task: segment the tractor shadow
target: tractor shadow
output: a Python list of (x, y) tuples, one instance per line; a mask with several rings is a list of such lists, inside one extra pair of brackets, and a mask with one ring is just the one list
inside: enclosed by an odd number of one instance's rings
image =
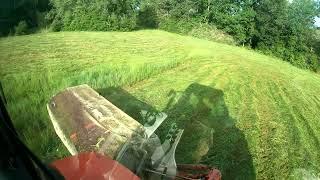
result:
[(97, 88), (97, 92), (102, 96), (119, 108), (124, 112), (134, 119), (138, 121), (139, 123), (144, 124), (143, 119), (140, 114), (141, 110), (145, 110), (149, 112), (158, 112), (156, 109), (142, 101), (141, 101), (123, 89), (122, 88), (114, 87), (108, 87), (110, 88), (98, 89)]
[[(224, 94), (221, 90), (206, 86), (196, 83), (189, 85), (185, 91), (179, 92), (171, 90), (168, 96), (169, 100), (167, 105), (163, 112), (167, 113), (168, 117), (156, 132), (160, 139), (164, 138), (172, 123), (175, 123), (180, 129), (184, 129), (184, 132), (176, 152), (176, 159), (178, 163), (197, 163), (206, 164), (218, 168), (222, 173), (224, 179), (255, 179), (255, 171), (252, 160), (252, 157), (248, 149), (248, 145), (243, 132), (235, 126), (235, 120), (229, 116), (229, 112), (224, 100)], [(97, 91), (103, 96), (136, 120), (143, 124), (141, 121), (140, 110), (146, 110), (153, 112), (158, 112), (155, 108), (139, 100), (121, 88), (105, 88)]]

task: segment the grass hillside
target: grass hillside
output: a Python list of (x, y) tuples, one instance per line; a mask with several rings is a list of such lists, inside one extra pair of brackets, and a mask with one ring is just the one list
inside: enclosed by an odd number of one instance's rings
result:
[(221, 170), (225, 179), (274, 179), (301, 178), (301, 174), (312, 176), (320, 172), (320, 75), (296, 68), (282, 61), (241, 48), (159, 31), (148, 30), (128, 33), (108, 32), (70, 32), (48, 33), (0, 39), (0, 74), (8, 104), (8, 108), (15, 125), (25, 143), (39, 156), (47, 162), (68, 155), (55, 133), (48, 117), (45, 105), (53, 95), (67, 87), (87, 83), (104, 96), (137, 120), (141, 121), (140, 110), (163, 111), (168, 114), (168, 118), (157, 133), (162, 136), (173, 122), (186, 130), (177, 151), (177, 161), (184, 163), (203, 163), (213, 165)]

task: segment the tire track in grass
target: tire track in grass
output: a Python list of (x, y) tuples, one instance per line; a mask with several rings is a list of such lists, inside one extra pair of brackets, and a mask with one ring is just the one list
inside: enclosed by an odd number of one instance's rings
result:
[[(315, 157), (310, 158), (312, 159), (314, 158), (318, 159), (318, 162), (320, 162), (320, 156), (319, 151), (320, 143), (319, 139), (316, 136), (316, 134), (310, 124), (306, 117), (302, 114), (304, 113), (302, 111), (295, 107), (293, 107), (293, 111), (294, 111), (297, 117), (299, 117), (300, 120), (301, 118), (302, 125), (307, 134), (310, 138), (307, 138), (305, 139), (309, 141), (305, 141), (309, 143), (308, 148), (308, 149), (312, 148), (313, 150), (310, 152), (317, 152), (319, 153), (316, 153)], [(310, 142), (311, 141), (313, 142)]]
[(317, 96), (313, 95), (312, 98), (312, 99), (317, 107), (317, 110), (318, 108), (320, 112), (320, 100)]
[(293, 157), (297, 156), (296, 152), (297, 148), (291, 149), (286, 149), (293, 146), (290, 145), (295, 144), (293, 147), (301, 147), (302, 143), (300, 142), (300, 138), (299, 131), (296, 124), (296, 117), (294, 117), (292, 113), (288, 107), (290, 107), (290, 103), (285, 99), (285, 94), (280, 91), (283, 86), (279, 81), (275, 80), (273, 82), (269, 82), (268, 85), (270, 94), (270, 98), (273, 99), (276, 116), (275, 118), (278, 124), (277, 128), (280, 136), (278, 140), (280, 145), (273, 149), (279, 153), (275, 158), (275, 159), (279, 165), (278, 168), (282, 170), (278, 178), (288, 178), (295, 162)]
[(277, 179), (277, 173), (275, 173), (271, 167), (276, 168), (278, 164), (275, 162), (277, 153), (274, 151), (278, 144), (273, 141), (276, 137), (275, 134), (277, 129), (276, 128), (277, 124), (274, 120), (273, 111), (274, 113), (274, 107), (268, 105), (273, 103), (268, 95), (268, 91), (264, 91), (267, 89), (264, 90), (265, 84), (260, 82), (256, 85), (256, 88), (261, 88), (257, 100), (260, 100), (254, 102), (255, 111), (257, 116), (257, 128), (259, 133), (257, 140), (257, 156), (259, 160), (258, 179)]
[[(309, 142), (309, 138), (305, 136), (306, 131), (310, 135), (309, 129), (311, 129), (310, 125), (306, 121), (300, 110), (291, 104), (294, 104), (294, 101), (302, 102), (295, 96), (288, 96), (291, 94), (297, 94), (297, 92), (290, 92), (285, 86), (280, 86), (279, 91), (280, 97), (284, 104), (284, 105), (280, 107), (288, 107), (287, 111), (281, 117), (289, 117), (286, 122), (287, 128), (287, 132), (291, 135), (290, 142), (290, 146), (287, 148), (292, 147), (289, 151), (290, 159), (289, 157), (290, 166), (289, 173), (292, 174), (295, 168), (300, 168), (307, 167), (309, 162), (306, 158), (306, 156), (311, 156), (308, 152), (312, 146)], [(313, 152), (317, 152), (319, 148), (314, 148)], [(318, 157), (313, 157), (310, 159), (317, 158)], [(295, 88), (291, 88), (292, 90)], [(294, 144), (294, 146), (291, 145)]]
[(222, 76), (223, 78), (228, 68), (223, 65), (215, 64), (214, 64), (210, 61), (207, 62), (198, 67), (197, 72), (201, 71), (199, 72), (204, 75), (202, 76), (200, 76), (193, 81), (197, 82), (202, 83), (206, 85), (215, 86), (215, 84), (209, 84), (213, 82), (215, 82), (216, 83), (220, 81)]
[[(228, 142), (225, 146), (231, 149), (226, 148), (225, 151), (229, 151), (228, 158), (231, 160), (227, 163), (230, 165), (224, 166), (222, 162), (222, 164), (220, 164), (222, 172), (229, 175), (224, 177), (234, 178), (236, 177), (240, 179), (254, 179), (255, 175), (254, 167), (252, 163), (252, 157), (248, 147), (248, 143), (242, 130), (240, 125), (239, 121), (235, 115), (236, 113), (233, 106), (233, 102), (234, 98), (232, 90), (235, 86), (231, 81), (233, 79), (232, 77), (235, 72), (239, 67), (235, 66), (229, 66), (229, 64), (227, 69), (221, 71), (214, 76), (212, 74), (208, 75), (211, 77), (215, 77), (216, 79), (210, 86), (223, 91), (224, 95), (224, 99), (229, 116), (231, 121), (230, 128), (235, 130), (230, 132), (230, 137), (228, 134), (226, 138), (230, 138)], [(219, 158), (215, 157), (214, 154), (209, 154), (203, 163), (214, 162), (219, 164)], [(243, 172), (236, 175), (231, 173), (230, 171), (237, 163), (237, 170), (232, 171)], [(232, 134), (237, 133), (237, 136), (232, 138)], [(241, 104), (239, 101), (237, 105)], [(240, 87), (239, 83), (236, 84)], [(206, 81), (209, 78), (205, 78)]]
[[(319, 137), (316, 135), (320, 133), (316, 133), (317, 127), (315, 127), (314, 123), (309, 121), (306, 110), (308, 111), (308, 105), (302, 109), (297, 108), (296, 106), (292, 106), (292, 111), (297, 118), (299, 119), (300, 129), (303, 135), (304, 142), (306, 145), (305, 150), (301, 153), (302, 159), (303, 157), (302, 161), (305, 166), (299, 166), (300, 168), (304, 167), (308, 169), (311, 167), (314, 170), (318, 170), (316, 171), (320, 172), (319, 165), (320, 159), (320, 155), (319, 151), (320, 145)], [(296, 102), (301, 102), (301, 99), (295, 96), (294, 97), (290, 97)], [(315, 159), (317, 159), (318, 164), (317, 165), (308, 163)]]
[[(239, 76), (237, 76), (237, 72), (239, 71), (240, 67), (236, 65), (228, 65), (230, 66), (228, 69), (227, 73), (223, 73), (224, 77), (227, 77), (228, 82), (227, 86), (225, 86), (223, 90), (225, 94), (225, 101), (228, 106), (230, 116), (234, 118), (236, 122), (238, 121), (239, 117), (238, 118), (238, 113), (240, 109), (239, 103), (243, 101), (242, 100), (241, 93), (239, 93), (240, 85), (241, 84), (237, 82), (240, 82)], [(212, 85), (211, 83), (211, 86), (215, 86), (215, 85), (214, 81)]]
[[(145, 85), (153, 81), (161, 79), (168, 81), (173, 81), (173, 82), (181, 80), (185, 81), (196, 82), (209, 82), (209, 78), (211, 80), (213, 75), (216, 79), (220, 79), (218, 78), (223, 75), (227, 68), (223, 66), (218, 66), (209, 61), (203, 60), (198, 61), (196, 62), (192, 59), (188, 59), (190, 60), (185, 61), (177, 66), (165, 70), (160, 73), (156, 74), (134, 84), (125, 87), (129, 89), (135, 88), (135, 89)], [(204, 77), (205, 72), (200, 72), (204, 66), (208, 66), (211, 68), (207, 72), (213, 71), (209, 74), (205, 76)], [(192, 75), (186, 72), (191, 70), (194, 69), (195, 71), (192, 72)], [(195, 65), (197, 68), (195, 70)], [(180, 75), (183, 74), (185, 75)]]
[[(302, 102), (307, 105), (302, 107), (303, 112), (305, 115), (305, 116), (316, 119), (320, 119), (320, 105), (313, 97), (314, 97), (318, 98), (316, 96), (312, 96), (312, 94), (304, 92), (302, 87), (300, 86), (296, 86), (296, 88), (292, 87), (292, 89), (296, 89), (297, 90), (296, 92), (297, 94), (301, 94), (299, 97), (300, 100), (297, 100), (297, 102)], [(317, 123), (317, 121), (311, 122), (312, 121), (308, 121), (310, 124), (315, 130), (320, 129), (320, 123)], [(313, 109), (318, 109), (319, 111), (318, 113), (313, 113), (312, 112)], [(320, 135), (320, 132), (317, 133), (315, 133)], [(320, 136), (317, 138), (320, 139)], [(308, 118), (307, 118), (305, 119), (310, 119)], [(316, 118), (313, 117), (318, 117)], [(311, 112), (312, 114), (310, 114)]]
[[(309, 97), (304, 95), (300, 88), (296, 89), (294, 88), (290, 88), (294, 90), (295, 90), (294, 94), (302, 94), (302, 96), (296, 97), (298, 96), (294, 96), (290, 97), (292, 98), (294, 102), (298, 102), (306, 104), (306, 106), (304, 106), (301, 108), (300, 109), (295, 106), (292, 106), (293, 112), (295, 115), (297, 117), (303, 121), (300, 122), (303, 122), (303, 125), (307, 131), (310, 137), (311, 136), (313, 140), (313, 143), (311, 144), (315, 143), (317, 147), (320, 147), (320, 145), (319, 138), (315, 135), (320, 133), (314, 133), (314, 129), (318, 129), (319, 125), (319, 123), (314, 123), (309, 121), (308, 115), (313, 116), (316, 114), (311, 114), (307, 113), (310, 112), (310, 107), (312, 107), (312, 105), (308, 99), (310, 99)], [(314, 109), (313, 107), (312, 109)]]
[(254, 92), (253, 88), (251, 84), (253, 80), (252, 77), (248, 78), (248, 72), (240, 66), (232, 79), (232, 84), (230, 89), (228, 93), (232, 93), (233, 105), (235, 110), (234, 114), (236, 126), (243, 132), (248, 146), (248, 151), (251, 156), (253, 165), (253, 172), (252, 177), (256, 178), (259, 177), (259, 171), (258, 167), (260, 166), (260, 161), (257, 155), (258, 143), (257, 141), (259, 133), (257, 129), (257, 120), (258, 118), (256, 112), (255, 114), (255, 109), (254, 105), (257, 100), (255, 96), (251, 96)]
[[(138, 82), (124, 87), (124, 89), (138, 97), (142, 100), (152, 105), (156, 106), (160, 109), (165, 109), (168, 99), (168, 94), (170, 90), (181, 91), (185, 89), (189, 85), (195, 82), (202, 83), (204, 82), (207, 83), (210, 81), (205, 78), (210, 77), (205, 73), (211, 71), (213, 72), (209, 75), (214, 74), (214, 76), (221, 76), (226, 69), (219, 66), (212, 65), (212, 62), (207, 61), (203, 60), (197, 61), (190, 60), (182, 64), (173, 68), (163, 71), (160, 73)], [(203, 72), (201, 71), (201, 67), (210, 65), (210, 67), (214, 67), (214, 70), (210, 70)], [(163, 97), (164, 101), (159, 102), (154, 99), (159, 97)], [(157, 89), (162, 89), (162, 91), (158, 91)]]
[(252, 85), (251, 87), (252, 78), (248, 78), (248, 72), (243, 68), (239, 68), (239, 74), (240, 74), (237, 78), (238, 80), (237, 85), (239, 89), (238, 93), (240, 94), (238, 101), (239, 110), (237, 114), (237, 121), (236, 125), (244, 132), (246, 139), (248, 143), (248, 148), (250, 151), (255, 169), (255, 172), (258, 178), (260, 177), (263, 170), (264, 169), (259, 167), (261, 167), (261, 159), (258, 152), (259, 148), (259, 142), (256, 141), (259, 139), (258, 122), (258, 118), (255, 107), (256, 101), (258, 101), (256, 97), (252, 96), (253, 90)]
[[(251, 84), (253, 80), (248, 75), (248, 71), (245, 70), (241, 68), (238, 70), (243, 72), (239, 73), (241, 74), (238, 79), (239, 79), (238, 86), (239, 84), (239, 92), (241, 99), (238, 103), (242, 105), (241, 106), (238, 117), (243, 119), (243, 120), (238, 122), (242, 123), (240, 124), (244, 123), (246, 129), (256, 129), (257, 125), (256, 123), (257, 115), (256, 113), (251, 113), (255, 111), (254, 104), (255, 101), (257, 101), (257, 97), (251, 95), (255, 93), (253, 88), (252, 88)], [(249, 118), (252, 121), (248, 121)]]
[(318, 103), (320, 106), (320, 98), (316, 97), (318, 96), (313, 96), (314, 98)]

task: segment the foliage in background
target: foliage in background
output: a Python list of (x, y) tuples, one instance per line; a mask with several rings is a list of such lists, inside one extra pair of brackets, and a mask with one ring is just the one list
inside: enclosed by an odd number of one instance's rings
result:
[[(320, 63), (320, 27), (316, 32), (316, 38), (314, 39), (312, 43), (314, 44), (312, 46), (315, 48), (313, 49), (314, 51), (317, 55), (317, 56)], [(320, 68), (319, 71), (320, 73)]]
[(158, 28), (160, 19), (159, 20), (158, 14), (156, 10), (156, 7), (150, 3), (147, 2), (140, 5), (138, 13), (137, 18), (137, 28), (142, 29), (153, 29)]
[(286, 43), (286, 49), (291, 50), (291, 54), (297, 56), (289, 59), (287, 55), (282, 56), (284, 59), (294, 64), (300, 60), (302, 63), (296, 65), (299, 67), (307, 68), (315, 71), (320, 70), (320, 58), (314, 50), (313, 42), (319, 38), (319, 34), (317, 34), (314, 25), (314, 17), (320, 15), (320, 13), (317, 5), (315, 1), (309, 0), (294, 0), (289, 7), (288, 12), (288, 17), (287, 36), (284, 40)]
[(46, 22), (44, 20), (45, 13), (50, 9), (49, 0), (1, 0), (0, 5), (0, 36), (7, 36), (11, 31), (11, 34), (22, 34), (19, 32), (15, 32), (15, 29), (20, 26), (17, 30), (21, 30), (22, 25), (27, 24), (27, 30), (24, 30), (23, 34), (33, 33), (38, 27), (43, 27)]
[(16, 27), (15, 25), (14, 32), (15, 30), (15, 35), (24, 35), (28, 33), (28, 26), (26, 22), (27, 21), (20, 21)]
[(159, 25), (159, 29), (184, 35), (187, 35), (216, 42), (218, 42), (232, 45), (236, 45), (236, 42), (234, 38), (230, 35), (221, 30), (218, 29), (213, 25), (208, 24), (195, 21), (190, 21), (188, 22), (181, 20), (170, 18), (165, 18), (167, 19), (162, 19)]
[(255, 20), (255, 32), (252, 44), (252, 48), (258, 49), (265, 53), (274, 55), (288, 61), (298, 67), (311, 69), (315, 71), (319, 68), (319, 61), (312, 49), (312, 42), (315, 37), (314, 17), (319, 14), (316, 4), (313, 0), (294, 0), (290, 3), (286, 0), (260, 0), (255, 6), (255, 10), (257, 14)]
[(181, 34), (188, 34), (193, 28), (194, 27), (199, 23), (195, 21), (190, 21), (188, 22), (180, 19), (168, 18), (162, 18), (160, 23), (159, 24), (159, 29), (160, 29), (171, 32)]
[(221, 30), (217, 29), (214, 25), (204, 24), (205, 23), (200, 23), (196, 25), (198, 26), (193, 27), (191, 31), (187, 34), (201, 39), (204, 39), (216, 42), (228, 44), (232, 45), (236, 45), (236, 42), (233, 36), (230, 35)]
[(223, 29), (227, 33), (231, 34), (237, 40), (238, 44), (245, 45), (243, 44), (250, 45), (251, 41), (254, 31), (254, 19), (256, 14), (252, 7), (254, 1), (248, 0), (242, 0), (238, 1), (228, 0), (212, 0), (208, 1), (207, 10), (207, 21), (217, 25), (218, 28)]
[(115, 1), (103, 0), (87, 1), (83, 2), (83, 0), (68, 1), (64, 0), (52, 0), (53, 9), (49, 13), (47, 17), (52, 23), (52, 29), (55, 31), (65, 30), (70, 31), (112, 31), (120, 30), (118, 31), (130, 31), (135, 29), (136, 25), (136, 3), (131, 0), (113, 0)]

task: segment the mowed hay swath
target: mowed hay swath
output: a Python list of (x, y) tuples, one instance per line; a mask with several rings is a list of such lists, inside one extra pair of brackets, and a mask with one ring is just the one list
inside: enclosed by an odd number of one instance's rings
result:
[[(38, 156), (47, 161), (66, 156), (67, 152), (54, 132), (46, 110), (46, 104), (53, 95), (67, 87), (87, 83), (109, 100), (138, 121), (142, 121), (138, 111), (144, 109), (162, 111), (168, 113), (168, 119), (157, 133), (162, 136), (173, 122), (186, 129), (177, 152), (177, 161), (186, 163), (197, 162), (209, 164), (218, 167), (226, 178), (241, 177), (245, 179), (268, 179), (284, 177), (291, 177), (301, 170), (315, 174), (319, 172), (320, 154), (318, 150), (320, 146), (320, 77), (316, 74), (296, 68), (282, 61), (241, 48), (178, 35), (165, 32), (148, 30), (127, 33), (109, 32), (71, 32), (49, 33), (0, 39), (0, 74), (8, 104), (8, 108), (15, 125), (23, 140)], [(188, 134), (191, 130), (202, 133)]]

